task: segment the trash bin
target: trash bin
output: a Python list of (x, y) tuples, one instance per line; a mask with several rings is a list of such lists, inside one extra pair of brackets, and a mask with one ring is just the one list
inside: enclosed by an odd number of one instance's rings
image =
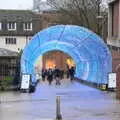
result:
[(31, 84), (29, 88), (29, 93), (34, 93), (36, 89), (36, 86), (33, 84)]

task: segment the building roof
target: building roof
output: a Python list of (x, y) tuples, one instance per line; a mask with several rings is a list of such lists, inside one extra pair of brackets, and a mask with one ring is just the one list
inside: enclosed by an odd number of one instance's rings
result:
[[(32, 36), (38, 32), (39, 32), (41, 28), (40, 29), (41, 25), (41, 18), (40, 20), (41, 16), (38, 14), (37, 14), (34, 12), (30, 10), (8, 10), (0, 9), (0, 23), (2, 23), (1, 25), (0, 36)], [(16, 23), (16, 30), (12, 31), (8, 30), (8, 26), (6, 25), (10, 22), (12, 22)], [(24, 23), (32, 23), (32, 30), (26, 30), (28, 31), (24, 30), (23, 22)]]
[(18, 20), (27, 21), (31, 21), (34, 17), (34, 19), (37, 18), (38, 19), (39, 18), (40, 20), (40, 16), (36, 14), (32, 11), (28, 10), (8, 10), (0, 9), (0, 20), (4, 20), (5, 19), (6, 21), (6, 18), (9, 22), (9, 20), (12, 21), (10, 20), (14, 21)]
[(1, 48), (0, 49), (0, 57), (15, 57), (19, 54), (17, 52), (11, 51), (7, 49)]

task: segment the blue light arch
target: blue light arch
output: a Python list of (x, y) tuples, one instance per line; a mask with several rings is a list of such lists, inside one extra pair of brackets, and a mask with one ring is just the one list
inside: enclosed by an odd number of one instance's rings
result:
[(24, 74), (32, 74), (32, 79), (33, 83), (35, 81), (34, 68), (34, 64), (37, 58), (45, 53), (49, 51), (58, 50), (62, 51), (65, 53), (69, 54), (74, 60), (76, 64), (76, 72), (75, 76), (80, 79), (82, 79), (91, 82), (102, 84), (106, 84), (107, 82), (107, 74), (112, 71), (112, 61), (111, 54), (108, 49), (106, 45), (101, 38), (91, 31), (83, 27), (71, 25), (56, 25), (58, 26), (53, 26), (43, 30), (36, 34), (25, 48), (24, 47), (23, 53), (21, 59), (21, 73)]

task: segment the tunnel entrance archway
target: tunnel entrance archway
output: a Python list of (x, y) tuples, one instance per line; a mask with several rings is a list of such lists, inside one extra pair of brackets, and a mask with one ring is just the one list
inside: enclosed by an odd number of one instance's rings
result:
[(107, 74), (112, 71), (112, 60), (111, 55), (107, 47), (101, 38), (91, 31), (83, 27), (71, 25), (56, 25), (58, 26), (53, 26), (41, 31), (34, 36), (28, 45), (24, 48), (23, 53), (21, 59), (21, 73), (24, 74), (30, 74), (32, 75), (32, 79), (33, 83), (35, 80), (34, 73), (34, 64), (38, 56), (42, 55), (47, 52), (49, 51), (58, 50), (62, 51), (68, 54), (74, 59), (76, 66), (76, 70), (75, 77), (88, 81), (96, 83), (105, 84), (107, 83)]
[(66, 52), (56, 50), (54, 51), (50, 51), (46, 53), (42, 56), (42, 68), (47, 69), (51, 68), (54, 69), (56, 67), (60, 69), (61, 70), (62, 70), (66, 71), (67, 69), (72, 67), (73, 66), (74, 68), (75, 64), (75, 63), (72, 57), (65, 53)]

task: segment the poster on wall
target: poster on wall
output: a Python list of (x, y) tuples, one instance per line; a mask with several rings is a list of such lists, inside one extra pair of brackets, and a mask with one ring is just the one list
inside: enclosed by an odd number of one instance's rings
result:
[(21, 85), (21, 89), (29, 89), (30, 81), (30, 75), (28, 74), (23, 74), (22, 77)]
[(108, 76), (108, 88), (116, 88), (116, 73), (109, 73)]

